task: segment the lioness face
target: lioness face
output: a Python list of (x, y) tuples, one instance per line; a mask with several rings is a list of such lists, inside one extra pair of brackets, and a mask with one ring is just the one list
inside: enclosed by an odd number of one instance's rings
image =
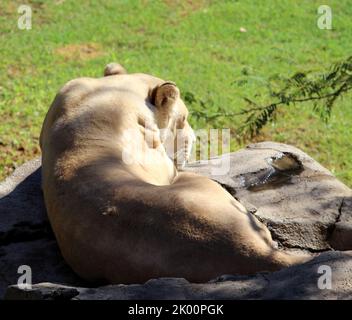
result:
[(154, 97), (155, 113), (155, 117), (157, 125), (160, 130), (160, 138), (165, 148), (168, 155), (179, 169), (183, 167), (191, 154), (192, 146), (195, 141), (195, 135), (193, 130), (188, 122), (188, 117), (189, 113), (187, 108), (180, 96), (179, 90), (175, 84), (171, 82), (166, 82), (155, 89)]

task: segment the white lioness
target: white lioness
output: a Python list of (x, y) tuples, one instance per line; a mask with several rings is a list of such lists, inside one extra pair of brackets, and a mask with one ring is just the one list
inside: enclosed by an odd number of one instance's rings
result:
[[(270, 271), (304, 261), (307, 257), (290, 255), (274, 248), (268, 229), (253, 216), (221, 186), (209, 179), (192, 173), (178, 172), (165, 151), (163, 143), (168, 139), (158, 129), (181, 129), (186, 144), (181, 145), (183, 157), (187, 158), (193, 138), (193, 132), (187, 121), (188, 111), (180, 97), (179, 91), (175, 84), (146, 74), (127, 74), (120, 65), (110, 63), (105, 70), (105, 78), (82, 78), (70, 81), (58, 93), (44, 121), (40, 139), (42, 154), (42, 180), (45, 202), (50, 221), (64, 258), (77, 274), (90, 281), (102, 281), (112, 283), (139, 283), (156, 277), (182, 277), (195, 282), (202, 282), (223, 274), (248, 274), (260, 271)], [(144, 154), (148, 154), (148, 161), (143, 161)], [(152, 139), (145, 139), (149, 133)], [(127, 153), (128, 161), (123, 160)]]

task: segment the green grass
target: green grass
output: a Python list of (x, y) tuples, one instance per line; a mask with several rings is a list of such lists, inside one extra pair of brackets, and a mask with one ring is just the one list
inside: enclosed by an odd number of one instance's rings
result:
[[(43, 118), (58, 89), (68, 80), (82, 76), (101, 76), (105, 64), (112, 61), (120, 62), (131, 72), (145, 72), (175, 81), (183, 93), (190, 92), (204, 101), (210, 101), (208, 108), (225, 107), (229, 112), (238, 111), (245, 106), (243, 96), (250, 97), (262, 101), (267, 101), (265, 84), (270, 78), (280, 76), (287, 77), (299, 71), (323, 71), (331, 64), (350, 55), (352, 39), (352, 7), (349, 0), (324, 1), (333, 9), (333, 30), (321, 30), (317, 28), (317, 9), (322, 1), (232, 1), (145, 1), (38, 1), (27, 1), (33, 9), (32, 30), (25, 31), (17, 29), (17, 7), (25, 1), (2, 0), (0, 4), (0, 120), (0, 178), (5, 177), (18, 165), (40, 153), (38, 139)], [(292, 144), (304, 150), (332, 171), (348, 185), (352, 186), (352, 154), (350, 150), (352, 135), (351, 127), (352, 117), (351, 96), (347, 96), (336, 104), (330, 122), (326, 125), (311, 110), (311, 104), (301, 105), (284, 111), (256, 140), (272, 140)], [(216, 125), (235, 129), (241, 124), (241, 117), (219, 120)], [(193, 127), (200, 128), (207, 125), (204, 120), (192, 121)], [(237, 141), (232, 148), (242, 147)], [(243, 26), (248, 32), (239, 32)]]

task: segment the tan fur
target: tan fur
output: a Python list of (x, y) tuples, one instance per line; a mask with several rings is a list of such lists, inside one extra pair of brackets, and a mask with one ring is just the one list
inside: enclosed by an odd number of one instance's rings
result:
[[(206, 281), (222, 274), (248, 274), (260, 271), (271, 271), (303, 261), (307, 258), (292, 256), (274, 249), (268, 229), (253, 216), (221, 186), (207, 178), (194, 174), (177, 171), (165, 151), (159, 129), (165, 127), (182, 129), (185, 135), (192, 141), (192, 131), (187, 121), (188, 111), (180, 97), (179, 91), (175, 84), (144, 74), (130, 74), (107, 72), (109, 76), (100, 79), (82, 78), (70, 81), (58, 93), (45, 119), (41, 134), (43, 191), (48, 215), (64, 258), (77, 274), (90, 281), (106, 281), (112, 283), (136, 283), (159, 277), (182, 277), (195, 282)], [(124, 150), (135, 144), (143, 145), (128, 165), (123, 159)], [(145, 163), (139, 157), (147, 153), (152, 161)], [(131, 129), (137, 132), (131, 139), (124, 133)], [(153, 137), (151, 142), (144, 140), (148, 132)]]

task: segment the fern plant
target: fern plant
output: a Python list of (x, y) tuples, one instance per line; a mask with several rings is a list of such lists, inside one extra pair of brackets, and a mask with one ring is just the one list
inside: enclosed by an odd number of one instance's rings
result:
[(279, 108), (309, 101), (313, 101), (313, 108), (314, 112), (318, 113), (324, 121), (328, 121), (331, 115), (332, 109), (337, 99), (352, 89), (352, 55), (343, 61), (335, 64), (330, 68), (328, 72), (316, 75), (312, 75), (300, 72), (295, 74), (291, 78), (284, 80), (281, 89), (277, 91), (271, 91), (270, 94), (274, 101), (267, 105), (259, 105), (254, 101), (247, 98), (245, 99), (248, 105), (247, 109), (243, 110), (241, 113), (247, 115), (241, 130), (243, 136), (248, 134), (252, 137), (260, 133), (263, 127), (275, 118)]
[(248, 98), (244, 98), (247, 107), (238, 112), (228, 112), (223, 108), (214, 106), (213, 101), (204, 101), (195, 97), (193, 93), (187, 92), (184, 97), (186, 102), (192, 106), (192, 117), (197, 121), (204, 118), (209, 125), (217, 125), (218, 118), (228, 118), (241, 115), (245, 117), (243, 124), (238, 130), (237, 134), (243, 138), (250, 136), (251, 138), (259, 134), (264, 127), (270, 122), (275, 119), (279, 109), (300, 103), (311, 101), (313, 102), (313, 109), (325, 122), (329, 119), (334, 105), (337, 100), (352, 89), (352, 55), (344, 60), (331, 66), (327, 72), (319, 74), (312, 74), (300, 72), (287, 79), (281, 79), (278, 89), (273, 90), (268, 83), (270, 99), (274, 100), (268, 104), (262, 105), (253, 100)]

